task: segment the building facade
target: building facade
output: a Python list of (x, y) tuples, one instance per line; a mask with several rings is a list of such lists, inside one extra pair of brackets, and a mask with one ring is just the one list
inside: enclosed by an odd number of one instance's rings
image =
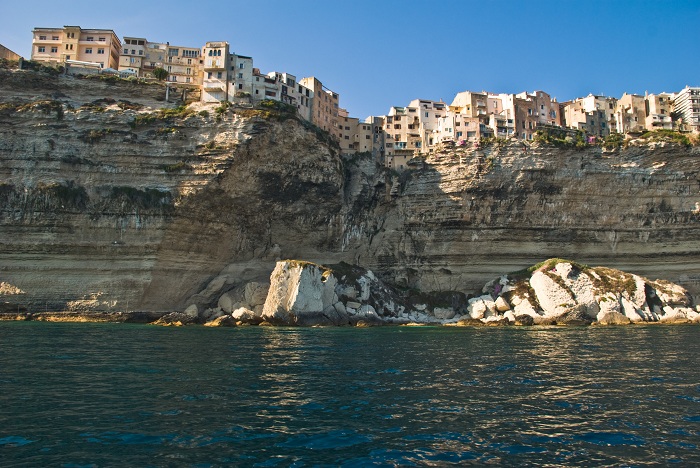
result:
[(122, 45), (114, 31), (106, 29), (83, 29), (79, 26), (65, 26), (61, 28), (34, 28), (33, 33), (31, 60), (55, 65), (64, 64), (68, 61), (88, 62), (93, 64), (97, 64), (102, 68), (118, 69)]
[(680, 129), (688, 131), (700, 132), (700, 87), (687, 87), (677, 93), (673, 101), (673, 111), (680, 121), (679, 126)]

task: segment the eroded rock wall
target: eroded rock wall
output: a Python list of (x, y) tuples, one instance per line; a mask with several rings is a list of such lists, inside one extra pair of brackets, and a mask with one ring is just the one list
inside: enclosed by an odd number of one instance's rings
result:
[[(251, 281), (267, 281), (277, 259), (296, 258), (329, 265), (343, 261), (363, 265), (389, 284), (424, 290), (479, 291), (485, 280), (552, 257), (565, 257), (677, 282), (697, 296), (700, 273), (700, 226), (696, 205), (699, 201), (700, 155), (697, 150), (667, 143), (634, 145), (608, 153), (598, 148), (578, 150), (533, 145), (526, 151), (520, 143), (438, 151), (400, 175), (379, 167), (369, 155), (343, 159), (327, 136), (288, 116), (245, 109), (194, 108), (185, 113), (173, 110), (177, 104), (160, 101), (162, 88), (141, 88), (132, 83), (108, 83), (3, 72), (0, 89), (0, 278), (26, 291), (22, 299), (29, 308), (68, 308), (182, 310), (195, 301), (199, 307), (216, 306), (221, 295)], [(214, 282), (221, 288), (200, 295)]]

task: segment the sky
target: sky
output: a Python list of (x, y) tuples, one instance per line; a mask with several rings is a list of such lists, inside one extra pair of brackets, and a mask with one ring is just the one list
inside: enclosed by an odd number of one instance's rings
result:
[(391, 106), (405, 106), (415, 98), (451, 101), (456, 93), (464, 90), (503, 93), (543, 90), (562, 102), (591, 93), (619, 97), (625, 92), (641, 94), (679, 91), (687, 85), (700, 87), (700, 0), (558, 0), (554, 1), (388, 0), (236, 0), (212, 1), (170, 0), (166, 1), (122, 0), (115, 2), (33, 0), (29, 9), (22, 1), (0, 0), (0, 11), (5, 20), (0, 31), (0, 43), (23, 56), (30, 57), (32, 28), (78, 25), (84, 28), (112, 28), (119, 37), (136, 36), (174, 45), (200, 47), (207, 41), (228, 41), (235, 53), (254, 57), (254, 66), (263, 72), (280, 71), (301, 77), (314, 76), (340, 95), (340, 104), (355, 117), (386, 114)]

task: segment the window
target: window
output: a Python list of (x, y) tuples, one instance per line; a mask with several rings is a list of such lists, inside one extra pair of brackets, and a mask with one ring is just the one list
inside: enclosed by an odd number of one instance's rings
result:
[(133, 48), (131, 51), (132, 56), (133, 55), (137, 54), (136, 53), (136, 52)]
[(460, 131), (461, 132), (457, 132), (456, 136), (458, 137), (462, 137), (462, 132)]
[(143, 50), (139, 50), (138, 52), (140, 56), (141, 55), (142, 57), (143, 53)]
[(190, 77), (186, 77), (185, 81), (186, 83), (190, 83)]
[(366, 135), (366, 139), (370, 139), (370, 135)]
[(425, 117), (428, 118), (429, 116), (429, 112), (425, 112)]
[(346, 135), (344, 138), (347, 140), (349, 140), (349, 136)]
[(104, 42), (107, 40), (103, 37), (99, 37), (99, 41)]
[(57, 53), (58, 49), (57, 47), (51, 47), (51, 52), (53, 53)]
[(241, 90), (243, 89), (243, 84), (238, 84), (238, 89)]
[(59, 36), (52, 36), (52, 40), (59, 40)]
[(209, 79), (213, 78), (212, 77), (212, 72), (208, 72), (207, 77)]
[(88, 54), (92, 54), (93, 52), (92, 48), (86, 48), (85, 53)]
[(94, 37), (87, 37), (87, 41), (94, 41)]
[(191, 68), (186, 68), (186, 74), (189, 74), (187, 75), (191, 74)]
[(187, 59), (187, 63), (189, 66), (192, 62), (192, 59)]
[(97, 50), (97, 54), (104, 54), (104, 49), (102, 48), (98, 48)]
[(222, 79), (222, 72), (217, 72), (217, 77), (218, 79)]
[(239, 69), (243, 69), (245, 68), (245, 64), (244, 63), (240, 63), (239, 65)]
[(126, 55), (128, 54), (128, 49), (123, 49), (123, 54)]
[(46, 40), (47, 36), (43, 35), (40, 35), (39, 38), (39, 40)]
[(243, 78), (243, 74), (242, 73), (238, 73), (238, 78), (241, 79)]
[(44, 53), (45, 51), (45, 47), (43, 46), (39, 46), (37, 51), (39, 52), (37, 53)]

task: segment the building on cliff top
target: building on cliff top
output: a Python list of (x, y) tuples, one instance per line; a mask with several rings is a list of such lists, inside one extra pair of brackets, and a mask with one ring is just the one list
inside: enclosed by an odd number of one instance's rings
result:
[(34, 28), (33, 34), (31, 60), (56, 65), (65, 64), (68, 60), (86, 62), (98, 64), (101, 68), (108, 68), (119, 69), (119, 58), (122, 50), (121, 42), (112, 29), (83, 29), (79, 26), (65, 26), (61, 28)]
[(153, 71), (157, 68), (162, 68), (168, 71), (168, 81), (187, 85), (200, 86), (202, 78), (201, 73), (201, 49), (197, 47), (172, 46), (169, 42), (163, 43), (151, 42), (144, 38), (125, 36), (119, 62), (119, 71), (131, 70), (139, 77), (153, 77)]
[(1, 44), (0, 45), (0, 59), (12, 60), (14, 61), (18, 60), (22, 57)]
[(700, 87), (691, 87), (687, 86), (675, 95), (673, 102), (673, 112), (677, 115), (680, 120), (680, 128), (687, 131), (700, 132)]

